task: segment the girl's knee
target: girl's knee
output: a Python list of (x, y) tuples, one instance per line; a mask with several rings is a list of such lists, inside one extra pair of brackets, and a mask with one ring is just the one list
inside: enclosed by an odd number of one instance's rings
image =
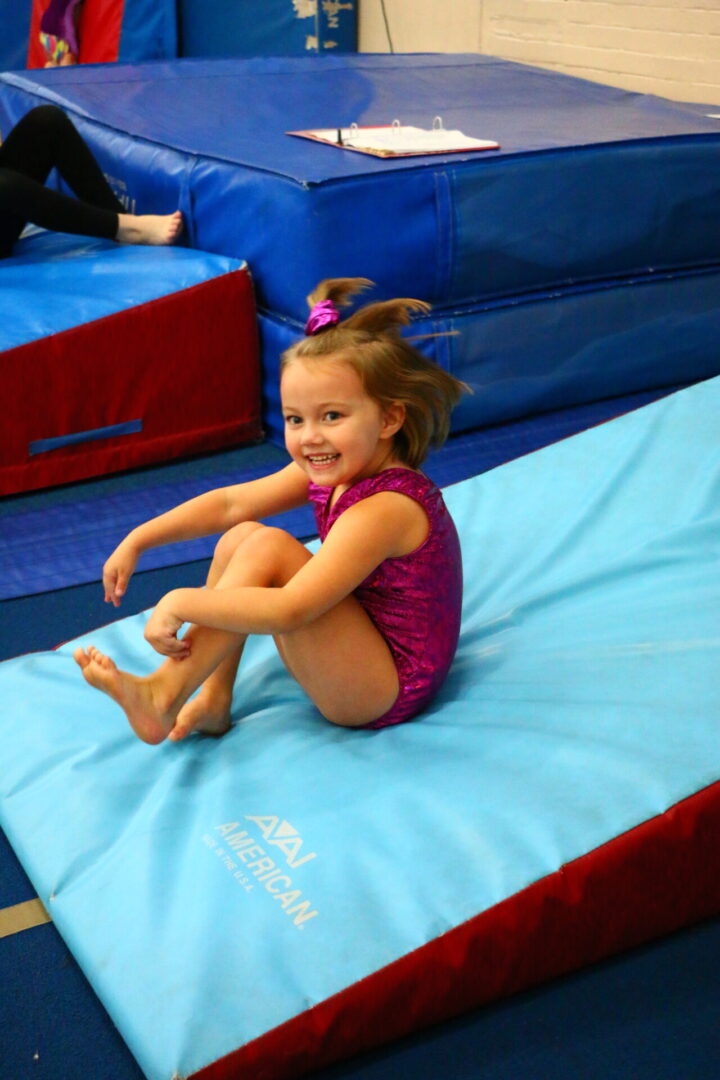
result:
[(267, 526), (260, 524), (256, 529), (249, 533), (244, 544), (245, 551), (255, 551), (267, 559), (275, 559), (283, 556), (286, 552), (302, 547), (297, 540), (284, 530), (273, 526)]
[(289, 533), (280, 528), (272, 526), (263, 526), (249, 538), (249, 545), (260, 553), (269, 562), (273, 563), (280, 570), (291, 569), (293, 574), (297, 568), (311, 557), (304, 545)]
[(240, 545), (245, 543), (251, 534), (265, 527), (259, 523), (247, 521), (233, 527), (222, 535), (215, 546), (214, 553), (215, 558), (223, 563), (227, 563)]
[(237, 543), (228, 564), (231, 576), (235, 565), (245, 571), (251, 566), (258, 574), (258, 583), (273, 587), (284, 585), (311, 556), (305, 547), (287, 532), (275, 527), (256, 524), (256, 528), (247, 532), (242, 541)]
[(283, 550), (303, 546), (291, 534), (284, 530), (275, 526), (270, 526), (260, 525), (258, 530), (252, 537), (253, 542), (260, 545), (267, 550)]

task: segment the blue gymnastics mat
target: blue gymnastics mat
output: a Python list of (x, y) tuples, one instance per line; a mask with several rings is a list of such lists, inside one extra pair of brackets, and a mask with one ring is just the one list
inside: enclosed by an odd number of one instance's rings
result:
[(241, 5), (234, 0), (215, 0), (211, 6), (200, 0), (178, 0), (177, 13), (182, 52), (178, 54), (187, 57), (204, 57), (301, 55), (306, 52), (322, 53), (326, 50), (337, 52), (355, 51), (357, 40), (357, 4), (352, 0), (330, 3), (290, 3), (285, 0), (245, 0)]
[(121, 245), (113, 242), (35, 230), (34, 235), (20, 239), (11, 256), (0, 261), (0, 360), (4, 371), (6, 396), (14, 405), (5, 414), (0, 442), (0, 494), (7, 495), (172, 459), (179, 454), (208, 452), (261, 437), (261, 395), (256, 312), (251, 278), (245, 262), (180, 246)]
[[(452, 416), (452, 433), (462, 433), (573, 406), (590, 405), (603, 399), (711, 377), (720, 373), (720, 357), (715, 343), (720, 339), (720, 271), (707, 270), (650, 276), (619, 286), (567, 289), (560, 293), (528, 296), (449, 312), (438, 310), (413, 321), (410, 334), (429, 358), (467, 383), (473, 392), (463, 396)], [(280, 400), (280, 354), (303, 334), (303, 323), (260, 313), (259, 322), (263, 370), (264, 418), (266, 434), (277, 443), (283, 438), (283, 419)]]
[[(153, 247), (114, 244), (109, 241), (52, 233), (30, 227), (14, 249), (12, 257), (0, 262), (0, 351), (17, 347), (123, 311), (203, 283), (213, 278), (246, 267), (245, 261), (187, 249), (182, 246)], [(30, 303), (31, 297), (40, 295), (41, 302)]]
[[(717, 435), (720, 380), (712, 380), (449, 489), (446, 498), (459, 526), (467, 584), (459, 655), (443, 690), (421, 720), (384, 732), (351, 732), (326, 725), (284, 671), (268, 639), (251, 640), (233, 701), (234, 727), (225, 738), (150, 748), (136, 741), (113, 704), (85, 686), (70, 657), (74, 645), (94, 642), (134, 672), (148, 672), (157, 659), (141, 638), (146, 615), (133, 616), (62, 647), (0, 664), (2, 768), (0, 806), (3, 827), (52, 917), (149, 1079), (238, 1076), (279, 1080), (487, 998), (489, 981), (500, 994), (588, 959), (571, 948), (586, 932), (596, 957), (718, 909), (717, 823), (720, 800), (718, 576), (720, 446)], [(547, 937), (562, 956), (554, 968), (532, 963)], [(704, 829), (688, 827), (687, 808), (700, 800), (709, 813)], [(501, 916), (524, 901), (524, 918)], [(488, 924), (487, 951), (474, 951)]]
[[(323, 277), (353, 274), (369, 277), (388, 295), (421, 297), (436, 306), (454, 307), (489, 297), (677, 268), (717, 264), (720, 121), (688, 106), (482, 55), (338, 56), (175, 61), (2, 74), (0, 120), (5, 129), (33, 105), (50, 101), (66, 109), (90, 143), (111, 180), (117, 181), (138, 212), (184, 210), (193, 247), (247, 259), (256, 281), (261, 308), (302, 319), (305, 294)], [(426, 128), (440, 112), (447, 127), (500, 141), (500, 151), (382, 160), (292, 137), (285, 132), (350, 124), (388, 124), (394, 117)]]
[[(248, 260), (255, 284), (261, 318), (265, 429), (276, 439), (281, 425), (276, 398), (277, 350), (305, 323), (305, 296), (322, 277), (362, 275), (378, 283), (377, 297), (414, 296), (433, 304), (433, 317), (413, 329), (442, 334), (425, 343), (432, 357), (474, 388), (453, 417), (455, 432), (583, 402), (716, 375), (720, 276), (716, 237), (720, 231), (720, 121), (692, 107), (486, 56), (376, 56), (362, 55), (179, 61), (0, 75), (0, 118), (11, 124), (33, 105), (52, 101), (66, 110), (89, 141), (110, 181), (138, 211), (183, 210), (191, 246)], [(498, 151), (381, 160), (291, 136), (293, 130), (402, 121), (427, 126), (439, 112), (447, 126), (500, 141)]]

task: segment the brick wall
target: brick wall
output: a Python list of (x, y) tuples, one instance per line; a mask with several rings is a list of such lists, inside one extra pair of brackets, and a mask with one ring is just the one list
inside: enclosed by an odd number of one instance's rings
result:
[(483, 0), (482, 51), (638, 91), (655, 93), (679, 100), (720, 104), (720, 0)]
[[(384, 0), (396, 52), (481, 52), (548, 68), (634, 90), (659, 94), (678, 100), (704, 102), (720, 106), (720, 0), (441, 0)], [(359, 0), (360, 47), (362, 51), (389, 51), (379, 0)]]

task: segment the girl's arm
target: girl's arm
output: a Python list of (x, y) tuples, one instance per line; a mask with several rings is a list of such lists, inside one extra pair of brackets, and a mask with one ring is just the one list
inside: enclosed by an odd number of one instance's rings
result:
[(426, 512), (413, 500), (397, 493), (383, 492), (369, 497), (344, 512), (333, 526), (321, 548), (286, 585), (280, 588), (246, 587), (223, 590), (189, 588), (174, 590), (162, 598), (146, 628), (146, 636), (156, 650), (165, 655), (179, 655), (181, 646), (175, 637), (184, 621), (239, 633), (284, 633), (297, 629), (324, 614), (352, 592), (385, 558), (407, 554), (423, 543), (429, 528)]
[(210, 491), (185, 502), (165, 513), (147, 521), (131, 531), (118, 546), (106, 562), (103, 571), (103, 583), (106, 601), (118, 606), (141, 554), (149, 549), (169, 543), (220, 533), (243, 521), (254, 520), (303, 505), (307, 500), (307, 477), (294, 462), (283, 469), (264, 478)]

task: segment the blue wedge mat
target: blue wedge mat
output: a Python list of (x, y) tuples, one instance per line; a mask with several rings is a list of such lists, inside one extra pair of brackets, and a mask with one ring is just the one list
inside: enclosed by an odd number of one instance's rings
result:
[[(54, 651), (1, 664), (3, 773), (0, 782), (2, 823), (40, 896), (150, 1080), (193, 1073), (521, 890), (719, 780), (718, 574), (720, 445), (717, 436), (720, 380), (712, 380), (447, 490), (447, 500), (460, 529), (467, 583), (460, 651), (447, 683), (421, 721), (381, 732), (351, 732), (326, 725), (284, 671), (268, 639), (251, 639), (233, 700), (234, 728), (226, 738), (150, 748), (136, 741), (115, 705), (83, 684), (70, 656), (74, 645), (94, 642), (137, 673), (150, 671), (157, 659), (141, 637), (146, 615), (133, 616)], [(272, 891), (276, 872), (283, 874), (285, 892)]]
[(17, 245), (11, 258), (0, 260), (0, 351), (23, 345), (188, 288), (245, 266), (245, 261), (188, 249), (182, 246), (160, 247), (116, 244), (110, 241), (29, 230)]
[[(0, 601), (98, 580), (104, 561), (120, 540), (136, 525), (206, 490), (263, 476), (287, 463), (287, 453), (270, 443), (90, 482), (72, 487), (0, 499)], [(668, 389), (641, 393), (546, 414), (451, 438), (440, 451), (431, 452), (426, 471), (442, 487), (485, 471), (511, 459), (644, 404), (666, 393)], [(140, 570), (148, 570), (210, 557), (216, 540), (203, 538), (152, 550), (143, 557)], [(316, 534), (313, 514), (306, 507), (277, 516), (272, 522), (302, 539)]]

